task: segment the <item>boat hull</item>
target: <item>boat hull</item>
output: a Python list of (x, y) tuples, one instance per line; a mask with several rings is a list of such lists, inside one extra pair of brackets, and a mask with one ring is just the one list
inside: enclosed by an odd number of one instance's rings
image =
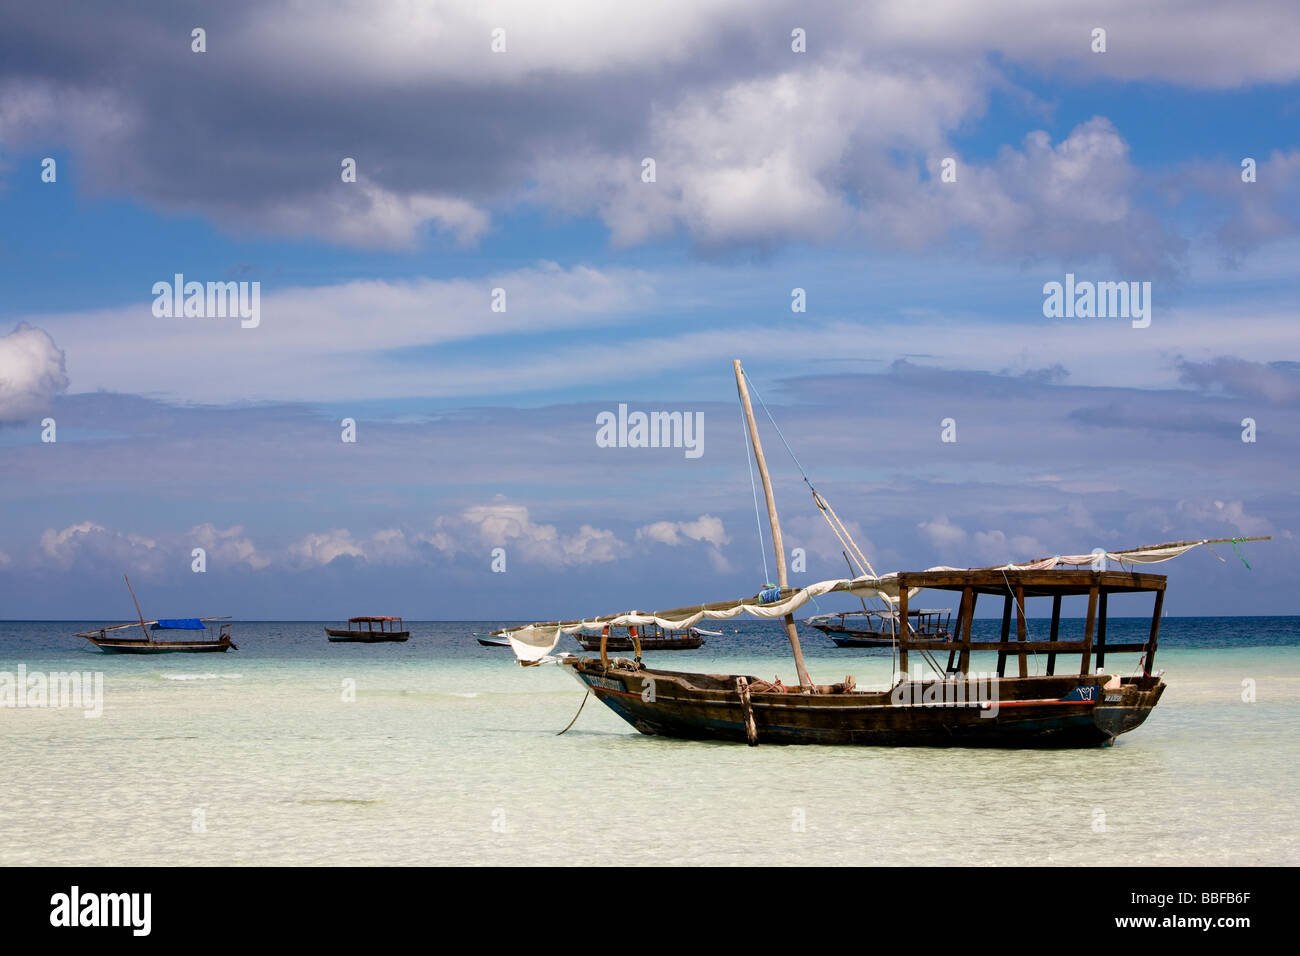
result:
[[(867, 631), (855, 631), (816, 625), (811, 625), (817, 630), (827, 635), (838, 647), (857, 648), (885, 648), (892, 647), (896, 642), (894, 636), (888, 633)], [(922, 638), (931, 636), (917, 632), (916, 636)]]
[(186, 642), (106, 641), (91, 640), (92, 644), (107, 653), (128, 654), (197, 653), (219, 653), (228, 651), (233, 645), (230, 641)]
[[(1157, 677), (1126, 679), (1117, 692), (1102, 690), (1107, 677), (1073, 677), (996, 678), (996, 692), (982, 702), (951, 705), (921, 703), (927, 684), (906, 682), (887, 692), (816, 693), (750, 691), (749, 698), (758, 744), (1036, 748), (1077, 748), (1104, 745), (1143, 723), (1166, 687)], [(603, 671), (598, 662), (580, 658), (568, 664), (576, 677), (603, 703), (642, 733), (683, 739), (749, 742), (745, 709), (734, 675), (699, 675), (619, 667)], [(1061, 701), (1071, 694), (1090, 696), (1090, 700)]]
[(375, 633), (350, 631), (343, 629), (324, 628), (328, 639), (331, 643), (367, 643), (406, 642), (409, 638), (409, 631), (391, 632), (373, 632)]
[[(702, 637), (694, 636), (682, 638), (644, 638), (639, 641), (642, 651), (688, 650), (699, 649), (705, 642)], [(607, 651), (620, 652), (634, 651), (634, 646), (631, 639), (610, 637), (607, 641)], [(579, 643), (585, 650), (599, 652), (601, 644), (600, 637), (592, 639), (580, 638)]]
[(890, 647), (894, 644), (892, 638), (883, 637), (877, 638), (842, 636), (827, 632), (837, 646), (841, 647), (870, 648), (877, 648)]

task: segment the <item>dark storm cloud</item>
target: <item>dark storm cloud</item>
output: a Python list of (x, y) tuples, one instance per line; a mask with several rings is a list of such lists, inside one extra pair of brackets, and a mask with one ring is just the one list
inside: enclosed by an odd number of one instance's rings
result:
[[(1258, 0), (1231, 22), (1260, 22), (1261, 30), (1225, 32), (1212, 6), (1182, 18), (1166, 3), (1136, 12), (1119, 3), (1105, 9), (1113, 30), (1130, 41), (1097, 59), (1077, 39), (1090, 29), (1097, 5), (1065, 5), (1050, 18), (1026, 20), (1018, 4), (955, 5), (920, 20), (902, 0), (859, 9), (825, 2), (799, 6), (719, 0), (628, 8), (570, 3), (506, 6), (491, 14), (508, 27), (509, 53), (489, 52), (489, 12), (475, 4), (248, 3), (102, 4), (88, 0), (55, 5), (7, 3), (0, 43), (0, 136), (10, 148), (73, 149), (78, 179), (94, 191), (211, 217), (230, 230), (306, 236), (357, 246), (413, 246), (428, 226), (473, 243), (489, 225), (489, 213), (522, 200), (605, 221), (617, 242), (635, 243), (683, 230), (701, 251), (770, 250), (792, 240), (864, 239), (922, 250), (973, 233), (993, 257), (1105, 257), (1149, 275), (1178, 268), (1183, 243), (1140, 199), (1122, 134), (1100, 121), (1056, 143), (1037, 135), (988, 164), (963, 166), (967, 188), (936, 195), (926, 185), (934, 158), (952, 152), (946, 137), (984, 112), (989, 89), (1008, 86), (988, 55), (1079, 73), (1227, 86), (1296, 76), (1297, 54), (1261, 25), (1295, 14)], [(653, 194), (640, 188), (638, 163), (645, 154), (660, 158), (662, 179)], [(342, 157), (358, 160), (358, 187), (345, 189), (338, 176)], [(1277, 233), (1248, 208), (1235, 232)], [(808, 29), (809, 54), (790, 52), (793, 24)], [(207, 53), (190, 52), (190, 29), (207, 30)], [(1162, 17), (1179, 22), (1175, 34), (1159, 28)]]
[[(707, 84), (729, 69), (725, 57), (706, 55), (681, 72), (636, 65), (596, 77), (553, 70), (532, 72), (521, 82), (497, 83), (484, 75), (491, 55), (483, 32), (451, 33), (444, 41), (457, 47), (477, 45), (484, 63), (477, 76), (415, 75), (405, 82), (387, 81), (323, 60), (300, 72), (291, 60), (311, 53), (249, 45), (250, 20), (266, 4), (246, 3), (156, 5), (73, 2), (51, 11), (36, 5), (11, 5), (0, 41), (0, 77), (16, 87), (75, 101), (107, 92), (120, 114), (110, 130), (88, 134), (55, 115), (36, 125), (77, 143), (85, 181), (98, 192), (130, 195), (172, 209), (190, 209), (212, 214), (228, 225), (276, 226), (263, 215), (267, 201), (293, 206), (340, 187), (339, 164), (345, 155), (357, 159), (361, 178), (400, 194), (431, 192), (484, 203), (526, 183), (539, 152), (623, 151), (639, 140), (649, 104), (683, 83)], [(190, 29), (198, 24), (207, 31), (207, 53), (191, 52)], [(736, 43), (724, 35), (718, 39), (723, 49)], [(431, 47), (430, 62), (447, 51)]]

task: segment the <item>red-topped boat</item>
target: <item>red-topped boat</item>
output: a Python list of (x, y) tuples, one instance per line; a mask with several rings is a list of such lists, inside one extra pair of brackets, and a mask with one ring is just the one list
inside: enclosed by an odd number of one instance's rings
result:
[(325, 632), (329, 641), (333, 643), (349, 642), (366, 643), (395, 642), (406, 642), (409, 638), (409, 631), (404, 629), (402, 617), (382, 616), (360, 616), (349, 618), (347, 629), (325, 627)]

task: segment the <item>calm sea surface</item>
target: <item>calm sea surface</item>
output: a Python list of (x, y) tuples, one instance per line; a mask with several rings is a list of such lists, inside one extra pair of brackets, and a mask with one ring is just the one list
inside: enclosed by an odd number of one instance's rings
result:
[[(583, 690), (557, 667), (519, 669), (506, 648), (482, 648), (472, 639), (498, 623), (413, 622), (407, 645), (329, 645), (319, 623), (235, 623), (236, 653), (145, 658), (102, 654), (72, 635), (90, 624), (0, 621), (0, 672), (90, 671), (103, 673), (104, 715), (88, 720), (80, 710), (0, 707), (0, 865), (275, 864), (1156, 864), (1235, 865), (1300, 863), (1294, 802), (1300, 789), (1300, 618), (1168, 618), (1157, 661), (1170, 687), (1147, 723), (1109, 748), (1061, 752), (758, 746), (684, 742), (639, 735), (592, 698), (570, 732), (557, 736), (578, 710)], [(780, 624), (724, 622), (726, 632), (698, 651), (646, 654), (649, 664), (679, 669), (793, 676)], [(814, 631), (802, 630), (810, 671), (820, 683), (854, 675), (861, 687), (888, 685), (889, 651), (839, 649)], [(1113, 619), (1109, 640), (1138, 640), (1147, 622)], [(1107, 670), (1132, 672), (1136, 655), (1107, 660)], [(997, 622), (976, 621), (977, 632), (991, 637)], [(1246, 681), (1253, 682), (1255, 702), (1242, 701)]]

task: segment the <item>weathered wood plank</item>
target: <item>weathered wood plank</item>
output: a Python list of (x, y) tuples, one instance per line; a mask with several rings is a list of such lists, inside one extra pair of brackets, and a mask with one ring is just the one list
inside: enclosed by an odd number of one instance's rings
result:
[(1144, 674), (1151, 674), (1158, 642), (1158, 635), (1162, 612), (1164, 596), (1163, 588), (1157, 591), (1154, 605), (1154, 609), (1148, 642), (1144, 655)]
[[(1052, 643), (1057, 641), (1059, 636), (1059, 627), (1061, 610), (1062, 596), (1058, 594), (1053, 596), (1053, 605), (1049, 639)], [(1056, 661), (1056, 653), (1053, 651), (1048, 654), (1046, 675), (1053, 675)]]
[(1023, 646), (1027, 639), (1027, 630), (1026, 626), (1023, 588), (1018, 584), (1015, 589), (1016, 601), (1017, 631), (1017, 639), (1022, 645), (1019, 654), (1019, 677), (1023, 678), (1028, 676), (1027, 657), (1026, 651)]
[(1082, 654), (1080, 676), (1088, 676), (1091, 669), (1091, 652), (1093, 641), (1099, 590), (1098, 586), (1095, 582), (1089, 592), (1089, 599), (1085, 624), (1085, 648)]
[(963, 594), (969, 596), (968, 607), (964, 622), (964, 626), (960, 627), (961, 639), (963, 644), (959, 660), (959, 671), (964, 674), (969, 672), (972, 624), (978, 597), (978, 593), (972, 587), (968, 587), (963, 590)]
[(1100, 592), (1097, 627), (1096, 660), (1097, 670), (1103, 670), (1105, 666), (1107, 620), (1108, 614), (1108, 593), (1104, 590)]
[[(1027, 654), (1050, 653), (1080, 653), (1089, 647), (1084, 640), (1028, 640), (1023, 643), (1014, 639), (1009, 639), (1005, 642), (994, 640), (972, 641), (969, 648), (975, 652), (986, 652), (1001, 651), (1008, 654), (1018, 654), (1023, 649)], [(941, 651), (951, 648), (951, 642), (940, 640), (914, 639), (909, 646), (913, 650)], [(1123, 653), (1136, 653), (1145, 651), (1149, 646), (1147, 641), (1107, 645), (1110, 654)]]
[[(1005, 644), (1008, 640), (1010, 629), (1010, 623), (1013, 598), (1011, 594), (1005, 594), (1001, 626), (1001, 642)], [(999, 677), (1005, 676), (1005, 665), (1007, 653), (1004, 649), (998, 653), (997, 666), (997, 673)]]
[(758, 742), (758, 737), (747, 677), (741, 676), (736, 678), (736, 686), (744, 715), (748, 746), (756, 746)]
[(908, 671), (908, 648), (910, 641), (910, 634), (908, 608), (908, 593), (909, 585), (905, 583), (905, 574), (898, 574), (899, 591), (898, 614), (899, 621), (898, 626), (899, 668), (905, 676)]

